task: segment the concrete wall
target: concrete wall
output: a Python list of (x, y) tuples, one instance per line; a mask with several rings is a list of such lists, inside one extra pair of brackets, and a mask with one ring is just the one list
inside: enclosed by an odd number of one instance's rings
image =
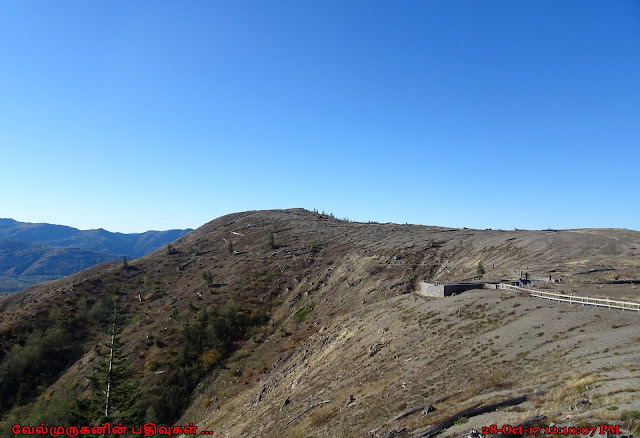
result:
[(482, 283), (466, 283), (464, 284), (449, 284), (444, 286), (444, 296), (449, 296), (453, 294), (457, 294), (473, 289), (482, 289), (485, 285)]
[(458, 294), (471, 289), (480, 289), (484, 288), (484, 283), (456, 283), (447, 284), (439, 283), (431, 283), (423, 281), (421, 284), (420, 294), (424, 296), (433, 297), (441, 297), (450, 296), (453, 294)]
[(425, 281), (421, 282), (421, 287), (420, 294), (424, 296), (433, 297), (445, 297), (444, 289), (444, 285), (443, 284), (423, 282)]

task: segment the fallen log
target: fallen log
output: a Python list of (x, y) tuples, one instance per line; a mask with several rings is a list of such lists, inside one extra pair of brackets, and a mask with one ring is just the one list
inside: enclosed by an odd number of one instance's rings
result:
[(464, 410), (460, 411), (434, 426), (430, 428), (418, 435), (416, 435), (412, 438), (428, 438), (436, 435), (442, 431), (450, 427), (460, 418), (472, 416), (475, 410), (479, 409), (480, 404), (476, 404)]
[(517, 405), (526, 401), (531, 394), (520, 396), (504, 400), (484, 406), (477, 404), (456, 413), (434, 426), (414, 436), (413, 438), (429, 438), (434, 436), (446, 429), (454, 425), (457, 420), (461, 418), (467, 418), (493, 411), (499, 408)]
[[(452, 397), (456, 396), (460, 394), (460, 392), (456, 392), (456, 393), (444, 396), (430, 403), (413, 408), (405, 411), (397, 415), (383, 424), (386, 425), (419, 411), (422, 410), (426, 411), (425, 414), (427, 414), (436, 410), (434, 404), (442, 402)], [(380, 428), (373, 430), (377, 430), (376, 431)]]
[(193, 262), (197, 259), (194, 258), (180, 265), (178, 269), (181, 271), (185, 269), (187, 267)]
[(436, 409), (434, 408), (433, 407), (431, 403), (430, 404), (419, 406), (405, 411), (397, 415), (388, 421), (386, 424), (393, 422), (410, 415), (416, 412), (423, 410), (427, 412), (427, 413), (431, 412)]
[(287, 422), (285, 425), (285, 427), (289, 425), (316, 407), (322, 405), (322, 404), (326, 404), (330, 402), (330, 400), (325, 400), (311, 405), (301, 413)]

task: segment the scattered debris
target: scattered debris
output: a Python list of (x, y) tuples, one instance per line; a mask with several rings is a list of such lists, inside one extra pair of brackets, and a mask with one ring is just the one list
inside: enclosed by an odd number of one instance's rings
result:
[(583, 399), (573, 405), (568, 409), (571, 411), (580, 409), (591, 404), (589, 400), (587, 399)]
[(368, 353), (368, 357), (372, 358), (373, 357), (384, 347), (388, 345), (388, 341), (387, 343), (379, 343), (369, 346)]
[(398, 427), (394, 428), (390, 428), (386, 436), (383, 438), (393, 438), (397, 437), (408, 430), (406, 427)]

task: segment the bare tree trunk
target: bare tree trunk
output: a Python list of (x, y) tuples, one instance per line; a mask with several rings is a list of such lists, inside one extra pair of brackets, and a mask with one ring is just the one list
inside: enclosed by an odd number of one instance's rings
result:
[(110, 358), (107, 379), (106, 399), (105, 408), (105, 418), (109, 417), (110, 404), (111, 388), (111, 379), (113, 364), (114, 349), (116, 321), (117, 311), (116, 303), (114, 303), (114, 313), (113, 318), (112, 333), (110, 353)]

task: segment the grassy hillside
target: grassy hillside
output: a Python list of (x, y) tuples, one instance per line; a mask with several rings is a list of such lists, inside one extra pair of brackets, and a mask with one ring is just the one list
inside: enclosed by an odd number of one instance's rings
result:
[[(526, 402), (458, 421), (443, 433), (448, 437), (497, 422), (515, 423), (538, 413), (546, 416), (543, 422), (575, 425), (611, 422), (637, 429), (640, 354), (635, 348), (640, 330), (640, 315), (551, 303), (503, 291), (471, 291), (452, 298), (430, 300), (415, 293), (421, 279), (458, 280), (476, 277), (481, 262), (487, 279), (511, 278), (522, 269), (534, 276), (563, 275), (563, 290), (638, 299), (636, 285), (607, 285), (607, 281), (640, 278), (640, 233), (627, 230), (502, 231), (348, 222), (298, 209), (239, 213), (221, 217), (179, 239), (173, 245), (123, 266), (121, 262), (105, 263), (66, 278), (0, 298), (0, 435), (8, 436), (12, 422), (74, 424), (104, 421), (104, 373), (113, 327), (116, 335), (115, 397), (107, 419), (136, 425), (147, 421), (184, 425), (191, 422), (220, 436), (408, 436), (417, 434), (463, 409), (530, 393)], [(399, 413), (432, 403), (436, 410), (423, 409), (394, 420)]]

